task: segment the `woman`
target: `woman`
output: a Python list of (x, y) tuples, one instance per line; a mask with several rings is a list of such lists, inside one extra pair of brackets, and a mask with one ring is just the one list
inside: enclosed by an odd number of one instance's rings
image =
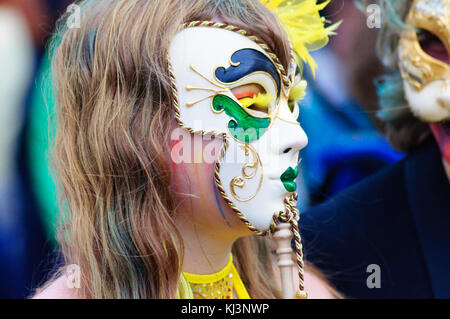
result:
[[(81, 280), (79, 289), (69, 289), (64, 269), (37, 294), (36, 298), (277, 298), (281, 296), (266, 238), (257, 239), (250, 234), (269, 235), (275, 225), (274, 215), (294, 224), (295, 210), (292, 204), (298, 153), (308, 142), (297, 120), (298, 110), (296, 100), (302, 96), (305, 84), (293, 59), (290, 42), (275, 16), (260, 1), (204, 0), (114, 1), (98, 0), (80, 2), (81, 27), (60, 31), (54, 57), (54, 73), (57, 90), (58, 118), (54, 157), (65, 210), (60, 240), (67, 266), (77, 264)], [(293, 42), (297, 52), (303, 60), (313, 65), (306, 48), (325, 45), (330, 30), (324, 28), (315, 1), (296, 1), (297, 8), (302, 8), (313, 37)], [(307, 286), (311, 297), (331, 297), (332, 293), (318, 276), (303, 273), (300, 266), (300, 288)], [(277, 129), (283, 134), (281, 141), (275, 141)]]

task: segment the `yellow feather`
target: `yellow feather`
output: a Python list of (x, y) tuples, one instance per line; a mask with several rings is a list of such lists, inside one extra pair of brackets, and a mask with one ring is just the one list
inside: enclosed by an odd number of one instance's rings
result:
[(304, 80), (302, 80), (292, 88), (290, 92), (289, 99), (290, 100), (298, 101), (303, 99), (306, 93), (307, 82)]
[(253, 105), (256, 105), (263, 108), (268, 108), (271, 102), (274, 101), (274, 96), (270, 94), (262, 93), (260, 93), (251, 98), (243, 98), (239, 100), (239, 101), (243, 107), (247, 108)]
[(322, 48), (328, 43), (329, 36), (334, 34), (340, 23), (341, 22), (325, 27), (326, 20), (320, 16), (319, 11), (326, 7), (330, 1), (329, 0), (321, 4), (317, 4), (317, 0), (260, 0), (267, 8), (277, 15), (284, 25), (286, 31), (295, 51), (301, 60), (309, 65), (314, 76), (317, 65), (309, 52)]

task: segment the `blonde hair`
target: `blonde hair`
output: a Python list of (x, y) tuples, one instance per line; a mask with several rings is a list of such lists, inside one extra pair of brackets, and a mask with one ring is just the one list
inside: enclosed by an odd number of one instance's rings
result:
[[(66, 264), (80, 265), (82, 286), (76, 292), (79, 298), (175, 298), (183, 259), (182, 239), (174, 220), (176, 202), (170, 185), (169, 146), (169, 132), (174, 115), (168, 70), (167, 52), (171, 40), (182, 23), (195, 20), (210, 20), (219, 16), (221, 21), (240, 27), (257, 36), (269, 45), (287, 70), (290, 56), (289, 42), (276, 17), (256, 0), (88, 0), (80, 2), (82, 16), (80, 28), (67, 28), (67, 16), (61, 19), (55, 38), (55, 48), (52, 66), (56, 83), (57, 125), (54, 152), (54, 162), (61, 193), (62, 223), (59, 238)], [(280, 294), (273, 278), (270, 257), (264, 244), (257, 244), (262, 241), (252, 236), (238, 240), (233, 247), (236, 266), (252, 298), (279, 298)]]

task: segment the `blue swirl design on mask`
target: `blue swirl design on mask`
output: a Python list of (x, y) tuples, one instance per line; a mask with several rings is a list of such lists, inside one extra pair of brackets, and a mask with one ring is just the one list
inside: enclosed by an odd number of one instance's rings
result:
[(277, 97), (280, 97), (280, 85), (281, 83), (279, 75), (276, 68), (269, 58), (262, 53), (254, 49), (242, 49), (235, 52), (231, 57), (231, 61), (235, 64), (239, 64), (239, 65), (226, 68), (222, 67), (216, 68), (215, 75), (217, 79), (224, 83), (231, 83), (237, 81), (246, 76), (255, 72), (260, 71), (268, 73), (274, 80), (277, 86)]

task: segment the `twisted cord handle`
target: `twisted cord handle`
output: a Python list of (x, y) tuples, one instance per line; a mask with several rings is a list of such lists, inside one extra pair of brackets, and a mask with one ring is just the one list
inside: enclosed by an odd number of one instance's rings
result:
[[(295, 298), (300, 299), (307, 299), (307, 294), (304, 288), (304, 267), (301, 238), (298, 227), (298, 223), (300, 215), (296, 205), (298, 197), (297, 193), (294, 193), (284, 199), (285, 211), (274, 215), (270, 230), (277, 243), (277, 255), (279, 258), (278, 265), (279, 265), (282, 278), (283, 294), (283, 298), (288, 299), (294, 299), (294, 292), (291, 267), (294, 265), (291, 258), (291, 241), (292, 235), (294, 236), (298, 275), (299, 277), (299, 290), (295, 294)], [(291, 232), (288, 231), (290, 227)]]

